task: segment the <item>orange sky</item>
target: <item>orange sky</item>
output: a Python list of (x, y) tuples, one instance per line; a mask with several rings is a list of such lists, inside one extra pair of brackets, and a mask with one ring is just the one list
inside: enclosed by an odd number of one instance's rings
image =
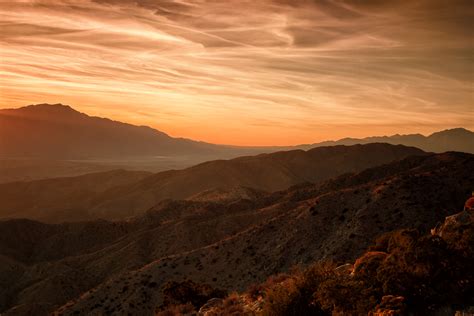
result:
[(150, 125), (171, 135), (219, 143), (246, 145), (284, 145), (316, 142), (321, 140), (412, 132), (429, 133), (441, 129), (461, 126), (474, 130), (473, 81), (473, 4), (466, 0), (375, 1), (297, 0), (156, 0), (23, 0), (0, 2), (0, 108), (18, 107), (36, 103), (63, 103), (83, 112), (137, 124)]

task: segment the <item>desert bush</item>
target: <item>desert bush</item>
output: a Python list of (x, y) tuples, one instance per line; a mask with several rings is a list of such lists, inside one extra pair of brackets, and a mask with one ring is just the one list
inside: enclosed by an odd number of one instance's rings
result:
[(171, 281), (165, 284), (162, 289), (163, 297), (163, 303), (162, 308), (164, 309), (169, 306), (187, 304), (189, 303), (197, 309), (204, 304), (211, 298), (224, 298), (227, 294), (225, 291), (211, 287), (210, 285), (197, 283), (191, 280), (186, 280), (182, 282)]
[(248, 289), (247, 292), (251, 298), (256, 300), (257, 299), (265, 294), (265, 290), (270, 288), (286, 280), (290, 277), (290, 275), (285, 273), (278, 273), (280, 274), (273, 275), (268, 278), (264, 283), (256, 284), (251, 285)]
[(222, 304), (216, 307), (210, 311), (205, 314), (211, 316), (231, 315), (240, 316), (253, 316), (254, 314), (245, 310), (243, 303), (239, 295), (235, 293), (233, 293), (223, 300)]
[(264, 291), (265, 302), (262, 315), (326, 315), (327, 313), (322, 310), (320, 304), (313, 299), (313, 294), (321, 283), (328, 278), (328, 276), (334, 273), (335, 264), (329, 263), (319, 263), (312, 266), (304, 271), (296, 270), (292, 275), (281, 282), (275, 283), (274, 281), (266, 283), (268, 284)]
[(377, 293), (373, 288), (367, 286), (363, 281), (352, 278), (348, 275), (334, 274), (323, 281), (313, 294), (313, 300), (327, 315), (365, 315), (376, 305), (378, 300)]

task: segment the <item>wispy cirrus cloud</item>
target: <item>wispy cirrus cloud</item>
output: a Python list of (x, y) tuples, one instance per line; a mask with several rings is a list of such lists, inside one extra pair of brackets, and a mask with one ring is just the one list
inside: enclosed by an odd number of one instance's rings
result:
[(64, 102), (88, 112), (142, 124), (149, 124), (172, 134), (222, 143), (249, 144), (278, 144), (310, 142), (330, 138), (417, 131), (427, 132), (453, 126), (474, 127), (472, 76), (472, 5), (467, 1), (420, 0), (416, 1), (356, 1), (264, 0), (260, 1), (188, 0), (83, 0), (34, 0), (0, 2), (0, 107), (8, 107), (43, 102)]

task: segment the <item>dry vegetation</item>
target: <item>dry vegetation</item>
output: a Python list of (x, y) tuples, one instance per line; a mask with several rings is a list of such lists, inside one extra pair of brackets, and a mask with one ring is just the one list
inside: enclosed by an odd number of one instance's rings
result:
[[(438, 229), (427, 235), (413, 229), (399, 230), (382, 235), (349, 269), (345, 266), (340, 267), (330, 262), (318, 262), (305, 269), (295, 268), (292, 273), (272, 276), (264, 283), (250, 287), (248, 291), (240, 296), (235, 294), (231, 295), (209, 310), (206, 315), (262, 315), (275, 316), (326, 315), (369, 315), (379, 313), (386, 315), (403, 315), (410, 314), (421, 315), (434, 314), (440, 311), (452, 311), (465, 309), (474, 305), (474, 272), (472, 268), (472, 258), (474, 258), (474, 211), (461, 213), (449, 219)], [(259, 310), (252, 310), (244, 297), (248, 297), (255, 301), (263, 301)], [(174, 306), (168, 306), (167, 315), (173, 315)], [(187, 299), (182, 299), (180, 303), (185, 303)], [(188, 300), (193, 300), (191, 295)]]

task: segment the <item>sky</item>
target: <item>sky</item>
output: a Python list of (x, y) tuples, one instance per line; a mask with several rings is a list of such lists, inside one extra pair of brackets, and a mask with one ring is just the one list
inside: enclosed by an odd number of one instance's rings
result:
[(0, 0), (0, 108), (11, 108), (40, 103), (63, 103), (88, 114), (156, 128), (171, 135), (216, 143), (243, 145), (290, 145), (350, 137), (415, 133), (427, 134), (443, 129), (457, 127), (474, 128), (473, 52), (474, 6), (470, 0), (291, 0)]

